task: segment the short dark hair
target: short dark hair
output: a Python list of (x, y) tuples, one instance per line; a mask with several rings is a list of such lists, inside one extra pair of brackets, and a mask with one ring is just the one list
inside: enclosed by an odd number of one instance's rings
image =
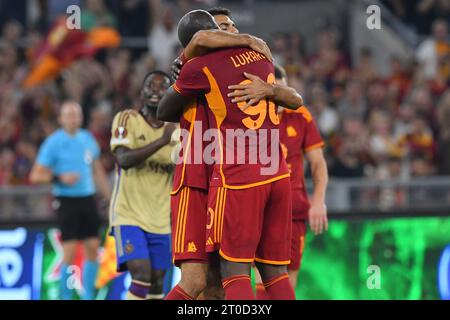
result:
[(213, 16), (220, 15), (224, 15), (230, 17), (231, 17), (231, 10), (228, 9), (223, 7), (212, 7), (214, 8), (207, 9), (207, 12), (211, 14)]
[(186, 47), (191, 40), (195, 33), (201, 30), (217, 29), (218, 27), (213, 18), (211, 14), (204, 10), (193, 10), (184, 15), (180, 20), (178, 24), (178, 36), (179, 40), (183, 47)]
[(281, 65), (275, 64), (274, 63), (275, 74), (275, 78), (277, 79), (286, 78), (287, 80), (287, 75), (286, 71)]
[(149, 80), (152, 75), (158, 74), (168, 78), (171, 84), (172, 84), (172, 77), (171, 79), (170, 75), (163, 71), (159, 70), (154, 70), (150, 72), (144, 77), (144, 79), (142, 83), (142, 87), (144, 87)]

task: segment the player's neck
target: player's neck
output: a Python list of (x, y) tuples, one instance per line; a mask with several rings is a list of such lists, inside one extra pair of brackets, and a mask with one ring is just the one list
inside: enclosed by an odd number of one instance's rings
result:
[(72, 129), (62, 127), (62, 128), (64, 131), (65, 132), (70, 136), (75, 136), (77, 133), (79, 129), (78, 128)]
[(164, 122), (151, 117), (147, 117), (146, 120), (149, 125), (153, 128), (156, 129), (161, 128), (164, 124)]
[(164, 124), (164, 122), (160, 120), (157, 119), (156, 114), (156, 110), (154, 110), (154, 111), (148, 108), (145, 109), (140, 111), (146, 121), (152, 128), (156, 129), (162, 127)]

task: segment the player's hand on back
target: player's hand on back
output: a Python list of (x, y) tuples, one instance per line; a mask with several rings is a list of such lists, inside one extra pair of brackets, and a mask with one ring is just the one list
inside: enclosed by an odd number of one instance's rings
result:
[(227, 95), (233, 98), (231, 102), (236, 103), (244, 101), (248, 103), (240, 110), (246, 110), (249, 106), (257, 104), (261, 100), (267, 98), (273, 95), (273, 86), (263, 80), (257, 76), (246, 72), (244, 72), (244, 76), (251, 81), (250, 83), (233, 85), (229, 86), (228, 89), (235, 90)]
[(178, 57), (172, 62), (170, 74), (173, 80), (176, 81), (178, 78), (180, 74), (181, 70), (183, 66), (183, 62), (181, 58), (179, 57)]
[(313, 231), (315, 235), (321, 234), (326, 231), (328, 230), (327, 208), (325, 204), (321, 202), (316, 203), (312, 200), (311, 205), (309, 211), (309, 222), (311, 230)]
[(75, 173), (66, 173), (58, 175), (58, 180), (62, 183), (68, 185), (73, 185), (77, 183), (80, 177), (79, 174)]
[(264, 55), (269, 61), (273, 62), (273, 60), (274, 60), (270, 50), (266, 42), (263, 40), (259, 38), (254, 36), (250, 36), (251, 38), (249, 47), (255, 51)]
[(178, 126), (178, 124), (174, 123), (166, 123), (164, 129), (163, 135), (162, 138), (165, 142), (167, 144), (169, 144), (171, 142), (172, 136), (173, 133)]

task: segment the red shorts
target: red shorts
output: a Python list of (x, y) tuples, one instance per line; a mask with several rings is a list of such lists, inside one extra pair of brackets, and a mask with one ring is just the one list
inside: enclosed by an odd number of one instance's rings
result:
[(186, 260), (195, 260), (208, 262), (205, 246), (206, 242), (205, 233), (208, 194), (206, 190), (185, 186), (183, 186), (176, 194), (171, 196), (172, 228), (172, 252), (174, 264), (179, 267), (181, 261)]
[(211, 252), (217, 250), (224, 259), (235, 262), (250, 262), (255, 261), (278, 265), (286, 265), (290, 264), (291, 246), (291, 225), (292, 221), (290, 180), (286, 178), (270, 183), (245, 189), (228, 189), (221, 187), (210, 187), (208, 201), (207, 238), (207, 251)]
[(306, 230), (306, 220), (293, 220), (292, 225), (292, 231), (291, 254), (291, 262), (288, 266), (288, 270), (294, 271), (298, 271), (300, 269), (303, 251), (304, 250)]

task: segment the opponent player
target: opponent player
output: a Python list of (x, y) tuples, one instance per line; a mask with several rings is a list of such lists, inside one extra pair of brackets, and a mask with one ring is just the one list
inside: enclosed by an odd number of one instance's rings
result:
[[(235, 105), (225, 98), (228, 91), (227, 87), (238, 79), (243, 80), (242, 72), (252, 72), (274, 83), (273, 66), (265, 57), (252, 50), (241, 48), (234, 48), (214, 52), (190, 61), (184, 67), (176, 84), (168, 92), (162, 100), (158, 110), (158, 117), (162, 119), (172, 119), (171, 115), (178, 113), (199, 94), (206, 94), (208, 105), (208, 113), (211, 117), (210, 125), (216, 128), (221, 134), (225, 134), (225, 128), (253, 131), (267, 148), (272, 150), (270, 166), (265, 166), (260, 162), (250, 165), (248, 157), (255, 146), (246, 139), (242, 146), (246, 151), (244, 164), (227, 163), (221, 160), (236, 156), (237, 147), (229, 149), (231, 145), (219, 140), (220, 160), (214, 167), (210, 188), (210, 200), (209, 211), (215, 227), (215, 241), (221, 242), (220, 249), (223, 284), (227, 299), (254, 299), (249, 276), (250, 264), (255, 258), (265, 281), (270, 284), (268, 291), (272, 298), (293, 299), (294, 294), (286, 273), (286, 266), (289, 260), (291, 218), (290, 207), (290, 191), (289, 174), (275, 137), (263, 138), (261, 132), (271, 132), (278, 127), (278, 119), (273, 101), (266, 101), (248, 110), (243, 109), (243, 104)], [(179, 38), (186, 44), (197, 30), (217, 28), (211, 16), (205, 11), (198, 10), (189, 13), (183, 17), (179, 24)], [(252, 205), (245, 208), (248, 214), (240, 214), (245, 201), (252, 198)], [(252, 116), (259, 116), (254, 122)], [(216, 204), (214, 213), (212, 201)]]
[(156, 108), (161, 98), (171, 84), (171, 79), (167, 74), (161, 71), (153, 71), (145, 77), (141, 91), (142, 107), (138, 110), (128, 109), (118, 113), (114, 119), (112, 129), (111, 149), (117, 161), (117, 175), (110, 208), (112, 233), (116, 240), (119, 271), (130, 270), (132, 282), (127, 294), (127, 299), (133, 300), (152, 299), (163, 299), (163, 277), (171, 262), (170, 237), (170, 200), (169, 195), (171, 188), (173, 165), (171, 161), (171, 136), (175, 128), (175, 124), (168, 124), (156, 119)]
[[(317, 127), (312, 116), (304, 105), (294, 112), (280, 107), (280, 138), (291, 175), (293, 219), (292, 226), (292, 237), (291, 262), (287, 269), (291, 283), (294, 289), (297, 283), (298, 273), (301, 263), (306, 231), (306, 219), (308, 219), (312, 230), (316, 235), (321, 233), (328, 228), (327, 214), (324, 202), (328, 178), (326, 162), (324, 158), (322, 148), (324, 144)], [(270, 92), (270, 87), (260, 79), (252, 75), (247, 75), (252, 79), (252, 83), (248, 84), (231, 86), (231, 88), (237, 90), (231, 94), (238, 101), (242, 101), (244, 96), (248, 99), (259, 99), (258, 94), (266, 94)], [(305, 188), (303, 171), (303, 155), (305, 155), (311, 169), (314, 186), (313, 194), (310, 205)], [(275, 72), (276, 82), (282, 85), (287, 84), (287, 74), (281, 66), (275, 64)], [(257, 273), (256, 296), (259, 300), (269, 299)]]

